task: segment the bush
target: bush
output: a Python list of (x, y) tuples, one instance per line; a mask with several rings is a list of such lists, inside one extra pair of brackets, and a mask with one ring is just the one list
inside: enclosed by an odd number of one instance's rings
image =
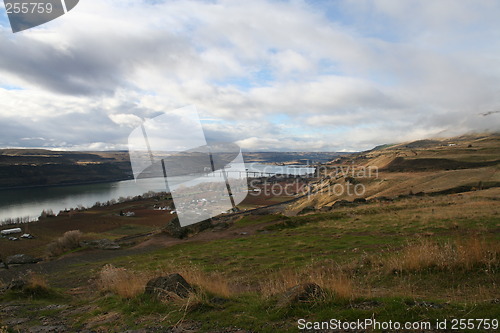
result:
[(83, 234), (78, 230), (66, 231), (61, 237), (60, 237), (55, 241), (51, 243), (47, 246), (48, 255), (52, 257), (60, 255), (68, 251), (73, 250), (80, 247), (80, 243)]
[(53, 211), (51, 210), (53, 209), (49, 209), (47, 210), (43, 210), (41, 213), (40, 218), (44, 218), (55, 217), (55, 215)]
[(37, 273), (30, 271), (29, 273), (28, 271), (26, 282), (27, 282), (25, 288), (24, 286), (24, 291), (31, 294), (42, 294), (48, 291), (49, 289), (48, 284), (44, 276), (41, 275)]
[(98, 287), (101, 291), (110, 292), (114, 293), (124, 298), (132, 298), (144, 292), (145, 286), (148, 279), (146, 275), (131, 271), (124, 268), (117, 268), (110, 264), (106, 264), (100, 271), (97, 283)]
[(354, 283), (352, 279), (344, 273), (334, 267), (317, 267), (311, 266), (301, 270), (294, 270), (286, 269), (279, 271), (276, 275), (265, 280), (261, 283), (260, 290), (261, 294), (266, 297), (284, 293), (292, 287), (312, 283), (322, 288), (331, 292), (335, 298), (342, 299), (350, 299), (355, 296), (354, 287)]
[(478, 268), (485, 268), (490, 271), (497, 269), (500, 264), (500, 247), (495, 243), (490, 243), (484, 240), (477, 238), (469, 238), (462, 240), (458, 240), (441, 244), (427, 240), (421, 240), (415, 243), (409, 245), (399, 254), (389, 259), (389, 267), (392, 272), (413, 272), (431, 269), (446, 271), (457, 270), (468, 271), (472, 271)]
[(205, 272), (196, 267), (188, 267), (180, 269), (181, 275), (191, 284), (206, 292), (219, 296), (226, 297), (231, 297), (233, 294), (228, 281), (223, 275), (217, 272)]

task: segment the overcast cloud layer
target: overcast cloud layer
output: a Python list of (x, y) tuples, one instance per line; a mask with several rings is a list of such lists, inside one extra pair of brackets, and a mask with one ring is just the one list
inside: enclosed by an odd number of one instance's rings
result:
[(473, 0), (404, 1), (400, 0), (351, 1), (161, 1), (82, 0), (78, 6), (66, 15), (46, 25), (12, 35), (2, 3), (0, 10), (0, 143), (0, 147), (39, 147), (73, 149), (125, 149), (128, 135), (142, 118), (155, 116), (173, 109), (193, 104), (198, 107), (209, 140), (235, 141), (246, 150), (347, 151), (368, 149), (378, 144), (441, 136), (450, 136), (476, 131), (498, 131), (500, 125), (500, 105), (500, 1)]

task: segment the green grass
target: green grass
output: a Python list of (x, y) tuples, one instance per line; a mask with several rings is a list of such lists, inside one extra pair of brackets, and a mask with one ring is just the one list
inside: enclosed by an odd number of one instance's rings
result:
[[(494, 244), (499, 242), (498, 228), (500, 217), (495, 211), (495, 202), (488, 199), (447, 196), (441, 197), (404, 199), (388, 204), (370, 204), (340, 209), (336, 211), (289, 217), (278, 214), (245, 216), (231, 227), (237, 237), (207, 241), (188, 240), (176, 245), (144, 253), (119, 257), (111, 261), (113, 265), (141, 272), (180, 272), (184, 269), (194, 268), (228, 281), (236, 290), (223, 302), (214, 301), (214, 296), (203, 290), (191, 303), (161, 302), (142, 295), (128, 299), (112, 295), (90, 295), (90, 301), (97, 306), (92, 312), (75, 316), (75, 327), (80, 327), (93, 318), (115, 312), (119, 313), (124, 328), (157, 327), (168, 327), (186, 322), (195, 322), (200, 331), (217, 331), (231, 326), (258, 332), (297, 332), (297, 319), (302, 318), (312, 321), (327, 321), (331, 319), (350, 321), (374, 317), (380, 321), (432, 321), (455, 318), (499, 318), (500, 308), (491, 301), (498, 292), (499, 263), (487, 270), (483, 264), (467, 268), (439, 268), (431, 265), (415, 271), (391, 271), (389, 263), (403, 254), (407, 246), (422, 239), (441, 244), (479, 236)], [(310, 304), (297, 304), (283, 308), (277, 307), (279, 296), (268, 297), (259, 291), (260, 283), (277, 278), (281, 272), (296, 272), (302, 276), (322, 269), (333, 274), (344, 274), (352, 281), (354, 293), (352, 298), (338, 298), (329, 290), (331, 296)], [(110, 261), (102, 261), (72, 266), (50, 279), (63, 279), (73, 276), (95, 277), (102, 266)], [(255, 235), (238, 235), (238, 229), (250, 227), (258, 230)], [(133, 224), (121, 227), (122, 233), (138, 229)], [(102, 323), (104, 328), (113, 324)]]
[(104, 235), (109, 235), (115, 237), (120, 237), (133, 235), (138, 234), (147, 233), (152, 231), (158, 229), (158, 228), (148, 226), (131, 224), (127, 224), (111, 230), (104, 233)]
[(350, 300), (337, 299), (333, 297), (329, 297), (324, 301), (319, 300), (312, 303), (302, 303), (286, 307), (277, 307), (277, 298), (262, 298), (255, 294), (246, 293), (222, 302), (213, 302), (210, 296), (196, 301), (187, 307), (162, 302), (148, 298), (142, 295), (128, 301), (111, 295), (99, 301), (100, 311), (86, 316), (94, 316), (112, 311), (117, 311), (124, 316), (126, 327), (135, 327), (137, 321), (141, 318), (150, 318), (150, 325), (159, 324), (168, 328), (185, 320), (199, 323), (201, 331), (215, 331), (231, 327), (260, 332), (297, 332), (297, 321), (301, 318), (311, 321), (328, 321), (335, 319), (348, 322), (370, 318), (374, 318), (378, 321), (406, 322), (427, 321), (433, 324), (438, 320), (457, 318), (498, 318), (500, 310), (487, 303), (465, 304), (452, 303), (431, 299), (418, 299), (401, 297), (381, 298), (358, 298)]

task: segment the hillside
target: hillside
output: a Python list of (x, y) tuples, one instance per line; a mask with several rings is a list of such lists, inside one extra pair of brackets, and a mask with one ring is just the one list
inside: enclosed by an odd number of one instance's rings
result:
[[(481, 189), (500, 186), (500, 135), (472, 135), (446, 139), (422, 140), (393, 145), (387, 145), (368, 151), (339, 158), (328, 163), (322, 168), (322, 174), (328, 177), (319, 181), (315, 188), (318, 194), (312, 198), (316, 208), (333, 205), (337, 200), (352, 200), (356, 198), (372, 199), (378, 197), (392, 197), (418, 194), (449, 193)], [(333, 188), (344, 188), (358, 184), (364, 189), (360, 195), (344, 193), (337, 195), (340, 191), (332, 192)], [(299, 209), (312, 203), (304, 200), (298, 205)]]
[[(293, 199), (275, 196), (248, 197), (240, 213), (224, 215), (188, 228), (181, 237), (164, 225), (176, 216), (155, 207), (171, 205), (171, 198), (167, 194), (83, 210), (45, 218), (31, 226), (24, 226), (38, 238), (16, 242), (0, 239), (0, 253), (14, 254), (26, 250), (29, 254), (43, 258), (42, 262), (0, 269), (0, 323), (7, 331), (114, 332), (128, 331), (147, 332), (297, 332), (301, 320), (327, 324), (334, 320), (351, 323), (369, 320), (385, 323), (413, 324), (413, 330), (387, 329), (371, 325), (357, 330), (327, 327), (299, 330), (306, 332), (399, 332), (404, 331), (433, 332), (464, 331), (451, 325), (462, 320), (473, 326), (472, 332), (497, 331), (500, 314), (500, 240), (499, 136), (454, 138), (451, 146), (447, 140), (430, 140), (387, 146), (350, 156), (339, 157), (323, 166), (324, 176), (310, 179), (311, 194)], [(92, 248), (80, 242), (103, 238), (114, 240), (122, 248), (111, 250)], [(329, 191), (336, 185), (365, 187), (365, 192), (358, 195), (337, 195)], [(182, 282), (183, 290), (154, 287), (156, 282), (174, 278)], [(120, 211), (133, 211), (135, 216), (121, 216)], [(367, 172), (376, 165), (378, 172)], [(159, 288), (158, 295), (150, 292)]]
[(112, 181), (130, 179), (132, 175), (128, 153), (124, 152), (66, 152), (37, 149), (2, 149), (0, 153), (0, 188), (5, 188), (31, 186), (43, 186)]

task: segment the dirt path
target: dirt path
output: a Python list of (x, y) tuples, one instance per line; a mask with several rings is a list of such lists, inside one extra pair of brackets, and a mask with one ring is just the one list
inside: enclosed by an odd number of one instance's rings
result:
[(257, 234), (259, 230), (268, 225), (276, 223), (276, 221), (259, 224), (255, 224), (247, 226), (233, 227), (223, 230), (208, 229), (195, 235), (186, 239), (177, 239), (162, 233), (155, 234), (148, 239), (132, 247), (118, 250), (104, 250), (92, 249), (80, 251), (72, 254), (66, 255), (55, 260), (41, 262), (37, 264), (22, 265), (0, 270), (0, 280), (5, 283), (24, 275), (29, 271), (37, 272), (47, 276), (52, 286), (66, 289), (77, 288), (88, 284), (88, 274), (68, 274), (68, 270), (76, 267), (80, 267), (74, 271), (82, 272), (82, 266), (88, 265), (90, 267), (94, 267), (96, 262), (111, 262), (117, 258), (149, 253), (150, 252), (179, 244), (197, 242), (208, 242), (221, 239), (229, 239), (242, 237), (246, 237)]

